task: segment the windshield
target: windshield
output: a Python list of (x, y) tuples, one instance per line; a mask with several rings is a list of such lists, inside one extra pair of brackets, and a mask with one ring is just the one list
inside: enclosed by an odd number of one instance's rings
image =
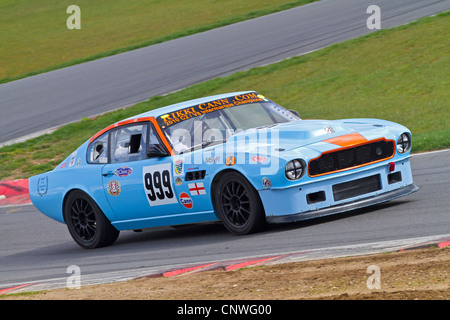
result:
[(166, 137), (171, 144), (175, 154), (179, 154), (199, 149), (203, 147), (225, 142), (227, 138), (236, 133), (245, 130), (253, 128), (264, 128), (291, 121), (300, 120), (297, 116), (284, 108), (260, 95), (253, 93), (248, 93), (217, 100), (197, 105), (160, 116), (157, 120)]

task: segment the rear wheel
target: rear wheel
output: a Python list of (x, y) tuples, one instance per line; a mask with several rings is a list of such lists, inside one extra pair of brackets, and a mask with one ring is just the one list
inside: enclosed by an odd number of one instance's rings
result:
[(110, 221), (106, 218), (101, 210), (91, 198), (82, 191), (74, 191), (69, 194), (64, 206), (64, 216), (69, 232), (76, 243), (81, 247), (87, 249), (91, 249), (109, 245), (113, 243), (117, 238), (119, 234), (119, 231), (111, 225)]
[(227, 229), (231, 232), (238, 235), (243, 235), (255, 232), (261, 229), (265, 222), (265, 216), (263, 207), (257, 191), (253, 187), (242, 175), (236, 172), (229, 172), (220, 178), (215, 189), (215, 200), (216, 208), (218, 212), (219, 218)]

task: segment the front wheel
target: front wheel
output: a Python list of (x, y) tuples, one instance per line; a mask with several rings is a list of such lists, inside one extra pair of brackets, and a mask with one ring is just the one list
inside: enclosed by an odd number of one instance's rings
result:
[(215, 189), (215, 200), (216, 208), (218, 212), (219, 218), (227, 229), (234, 234), (241, 235), (249, 234), (257, 231), (261, 229), (265, 223), (265, 214), (261, 201), (257, 192), (253, 187), (243, 176), (236, 172), (230, 172), (221, 177)]
[(117, 238), (119, 234), (119, 231), (111, 225), (110, 221), (106, 218), (101, 210), (91, 198), (83, 192), (79, 191), (74, 191), (69, 194), (64, 206), (64, 218), (68, 228), (69, 232), (76, 243), (81, 247), (85, 249), (91, 249), (106, 246), (112, 244)]

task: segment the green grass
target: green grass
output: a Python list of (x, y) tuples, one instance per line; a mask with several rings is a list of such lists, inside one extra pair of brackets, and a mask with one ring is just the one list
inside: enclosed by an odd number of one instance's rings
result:
[[(107, 56), (219, 27), (306, 4), (318, 0), (135, 0), (131, 1), (121, 0), (104, 0), (100, 1), (84, 0), (73, 1), (65, 0), (41, 0), (37, 1), (25, 0), (0, 0), (0, 83), (6, 82), (32, 75)], [(66, 13), (67, 6), (77, 4), (81, 10), (81, 30), (69, 30), (66, 26), (66, 21), (70, 15)]]
[(33, 291), (31, 292), (25, 292), (8, 294), (0, 295), (0, 299), (8, 300), (8, 298), (13, 297), (22, 297), (26, 298), (43, 293), (45, 292), (43, 291)]
[(398, 122), (410, 128), (413, 134), (413, 152), (450, 148), (449, 104), (450, 100), (450, 38), (445, 30), (450, 30), (450, 11), (435, 17), (425, 18), (411, 24), (388, 30), (382, 30), (361, 38), (334, 45), (307, 55), (296, 57), (271, 65), (233, 74), (226, 77), (214, 79), (162, 97), (155, 97), (129, 108), (110, 113), (92, 120), (87, 119), (65, 126), (53, 133), (22, 143), (0, 149), (0, 179), (25, 177), (52, 169), (93, 134), (112, 123), (142, 112), (181, 101), (219, 93), (244, 90), (256, 90), (284, 106), (298, 111), (304, 119), (378, 118)]

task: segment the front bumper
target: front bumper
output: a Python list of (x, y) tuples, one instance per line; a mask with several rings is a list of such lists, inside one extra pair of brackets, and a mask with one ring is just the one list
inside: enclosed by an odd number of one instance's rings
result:
[(392, 160), (361, 168), (318, 178), (314, 178), (297, 185), (286, 188), (274, 188), (258, 191), (264, 207), (267, 222), (286, 222), (303, 220), (337, 213), (367, 206), (387, 201), (410, 194), (418, 190), (413, 183), (409, 158), (395, 160), (395, 166)]
[(377, 204), (388, 201), (411, 194), (419, 190), (419, 188), (413, 184), (412, 184), (405, 187), (379, 195), (359, 200), (352, 202), (334, 206), (316, 210), (312, 211), (295, 214), (276, 216), (267, 216), (265, 220), (269, 223), (285, 223), (311, 219), (344, 212)]

